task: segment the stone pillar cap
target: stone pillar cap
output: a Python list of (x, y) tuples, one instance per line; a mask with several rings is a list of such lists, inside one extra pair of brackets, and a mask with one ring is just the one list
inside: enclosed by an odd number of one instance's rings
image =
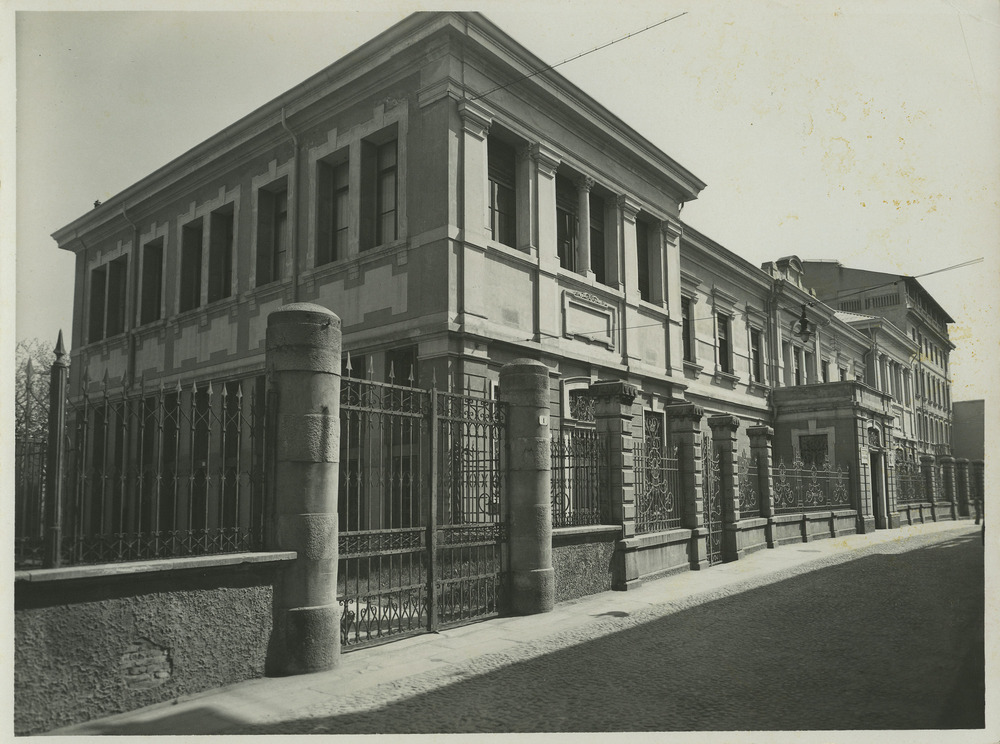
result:
[(537, 371), (543, 371), (548, 375), (549, 367), (542, 362), (529, 358), (517, 358), (504, 365), (500, 371), (500, 375), (518, 370), (533, 369)]
[(339, 322), (340, 318), (328, 308), (312, 303), (299, 302), (286, 304), (269, 314), (267, 321), (268, 326), (281, 323), (308, 322), (318, 323), (331, 322)]

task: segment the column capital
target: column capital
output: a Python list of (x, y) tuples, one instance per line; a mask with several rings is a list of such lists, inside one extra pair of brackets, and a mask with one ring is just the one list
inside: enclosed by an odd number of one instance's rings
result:
[(660, 222), (660, 230), (664, 239), (669, 242), (672, 242), (678, 239), (682, 233), (682, 224), (669, 218)]
[(641, 208), (641, 205), (626, 194), (619, 194), (617, 197), (617, 204), (621, 210), (625, 219), (631, 222), (635, 222), (637, 215)]
[(585, 176), (580, 176), (574, 179), (574, 182), (580, 192), (584, 192), (589, 193), (596, 183), (595, 179), (584, 175)]
[(487, 136), (492, 120), (492, 115), (483, 107), (474, 101), (462, 100), (458, 106), (458, 112), (462, 119), (464, 131), (483, 139)]
[(774, 430), (772, 427), (765, 425), (759, 425), (755, 426), (751, 426), (746, 429), (747, 434), (751, 439), (760, 438), (770, 441), (773, 439), (774, 434)]
[(617, 398), (623, 405), (631, 406), (638, 393), (638, 389), (636, 385), (621, 381), (600, 381), (590, 385), (589, 390), (590, 396), (599, 399), (613, 399)]
[(693, 422), (695, 424), (699, 423), (704, 416), (704, 409), (694, 404), (675, 404), (673, 405), (665, 406), (664, 410), (667, 416), (674, 420)]
[(708, 425), (714, 430), (732, 429), (734, 433), (740, 427), (740, 419), (736, 416), (728, 414), (720, 414), (708, 417)]
[(555, 175), (557, 169), (561, 162), (561, 159), (556, 152), (547, 146), (541, 143), (536, 143), (530, 146), (530, 156), (535, 162), (538, 169), (541, 174), (551, 177)]

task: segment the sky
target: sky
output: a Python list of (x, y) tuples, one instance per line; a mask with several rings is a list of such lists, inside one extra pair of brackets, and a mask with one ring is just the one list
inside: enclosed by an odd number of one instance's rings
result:
[[(919, 279), (957, 323), (951, 327), (953, 400), (987, 397), (1000, 385), (1000, 335), (992, 317), (1000, 306), (1000, 4), (993, 2), (775, 0), (603, 3), (599, 2), (486, 4), (476, 8), (550, 65), (679, 14), (683, 16), (560, 67), (558, 71), (707, 183), (700, 197), (684, 207), (683, 220), (756, 265), (793, 253), (804, 259), (835, 259), (851, 267), (918, 275), (982, 257), (983, 263)], [(0, 65), (4, 83), (16, 86), (16, 153), (4, 128), (0, 180), (17, 188), (0, 189), (0, 240), (17, 251), (2, 250), (0, 349), (11, 349), (15, 338), (55, 339), (59, 329), (70, 335), (74, 260), (49, 237), (56, 230), (294, 85), (420, 7), (416, 4), (370, 4), (364, 12), (336, 2), (117, 4), (118, 8), (146, 8), (144, 12), (111, 12), (93, 2), (7, 4), (3, 50), (16, 49), (16, 70)], [(16, 287), (16, 325), (9, 322)], [(254, 12), (214, 12), (233, 7)]]

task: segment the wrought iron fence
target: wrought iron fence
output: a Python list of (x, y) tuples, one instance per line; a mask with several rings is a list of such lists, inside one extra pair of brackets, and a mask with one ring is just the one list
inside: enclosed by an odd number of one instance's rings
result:
[(806, 467), (797, 455), (790, 467), (786, 467), (783, 461), (779, 462), (774, 474), (774, 513), (785, 513), (850, 506), (849, 479), (849, 467), (839, 466), (833, 469), (826, 460), (821, 467)]
[(895, 465), (896, 499), (897, 503), (914, 503), (927, 501), (924, 477), (919, 464), (911, 460), (897, 457)]
[(553, 527), (561, 527), (600, 524), (610, 520), (608, 500), (605, 495), (608, 489), (608, 451), (605, 438), (596, 431), (588, 429), (569, 429), (561, 431), (553, 431), (550, 445), (552, 520)]
[(751, 518), (760, 516), (760, 494), (758, 462), (750, 453), (744, 451), (738, 457), (739, 501), (740, 518)]
[(42, 566), (45, 543), (44, 516), (45, 512), (45, 482), (47, 470), (47, 439), (16, 438), (15, 446), (15, 566)]
[(504, 496), (506, 406), (492, 399), (344, 377), (341, 387), (340, 513), (338, 595), (341, 611), (341, 642), (348, 649), (435, 629), (439, 626), (497, 614), (506, 598), (504, 553), (506, 514)]
[[(51, 421), (65, 420), (63, 430), (47, 437), (45, 456), (37, 449), (23, 448), (15, 502), (20, 505), (15, 566), (23, 568), (42, 566), (42, 545), (51, 541), (49, 564), (87, 564), (258, 550), (262, 548), (265, 498), (265, 385), (263, 375), (243, 379), (199, 382), (149, 389), (142, 381), (112, 389), (106, 377), (101, 391), (92, 394), (85, 378), (80, 393), (61, 401), (62, 408)], [(60, 445), (61, 472), (49, 474), (49, 484), (57, 483), (57, 524), (36, 525), (50, 495), (37, 462), (52, 456), (49, 448)]]
[(643, 534), (680, 528), (683, 520), (683, 504), (677, 448), (668, 450), (674, 455), (668, 457), (661, 440), (649, 437), (634, 443), (635, 501), (635, 534)]

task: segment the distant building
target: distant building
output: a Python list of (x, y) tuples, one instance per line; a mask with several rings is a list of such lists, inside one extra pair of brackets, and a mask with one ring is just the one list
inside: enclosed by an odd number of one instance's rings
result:
[[(949, 337), (948, 324), (954, 320), (912, 276), (843, 267), (838, 261), (814, 261), (803, 261), (807, 282), (820, 299), (841, 311), (868, 314), (886, 319), (916, 343), (916, 354), (909, 365), (912, 382), (917, 445), (922, 453), (944, 454), (949, 451), (952, 438), (952, 409), (949, 356), (955, 347)], [(888, 359), (880, 359), (877, 364), (880, 374), (894, 380), (903, 370), (887, 367)]]

